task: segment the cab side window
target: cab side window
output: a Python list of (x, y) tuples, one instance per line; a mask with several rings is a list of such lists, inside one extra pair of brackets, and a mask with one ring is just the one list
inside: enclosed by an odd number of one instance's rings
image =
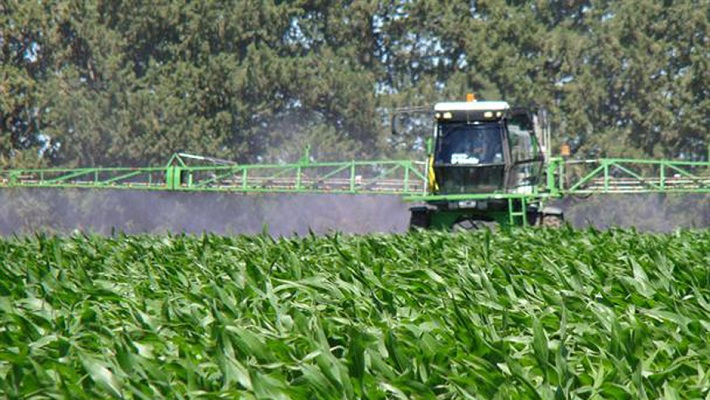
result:
[(535, 158), (532, 145), (530, 133), (517, 125), (510, 124), (508, 127), (508, 139), (510, 144), (512, 160), (514, 163)]

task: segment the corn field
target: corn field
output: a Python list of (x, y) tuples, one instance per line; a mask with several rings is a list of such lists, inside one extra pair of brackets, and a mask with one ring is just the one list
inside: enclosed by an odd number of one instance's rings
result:
[(16, 237), (0, 240), (0, 395), (7, 398), (248, 399), (512, 399), (651, 399), (710, 398), (710, 231), (645, 234), (627, 230), (520, 230), (466, 233), (416, 232), (405, 235), (331, 236), (273, 239), (267, 236), (93, 236), (89, 235)]

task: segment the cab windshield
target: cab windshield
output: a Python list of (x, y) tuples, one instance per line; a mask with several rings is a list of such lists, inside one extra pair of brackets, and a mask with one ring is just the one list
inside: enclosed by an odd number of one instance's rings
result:
[(478, 123), (454, 122), (456, 123), (443, 123), (439, 125), (435, 153), (435, 164), (471, 166), (498, 164), (504, 164), (502, 145), (502, 125), (496, 122)]

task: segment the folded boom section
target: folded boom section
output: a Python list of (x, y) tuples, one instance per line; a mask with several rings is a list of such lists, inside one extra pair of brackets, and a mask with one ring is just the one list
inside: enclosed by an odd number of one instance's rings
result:
[(586, 161), (553, 159), (548, 169), (548, 189), (551, 193), (576, 195), (595, 194), (672, 193), (710, 193), (710, 162), (695, 162), (659, 160), (611, 159), (585, 160)]
[(424, 193), (426, 186), (425, 163), (410, 161), (385, 161), (314, 163), (279, 165), (185, 165), (182, 161), (165, 167), (131, 168), (36, 169), (12, 170), (0, 171), (0, 187), (95, 188), (145, 190), (213, 191), (255, 193), (263, 192), (290, 193), (414, 194)]

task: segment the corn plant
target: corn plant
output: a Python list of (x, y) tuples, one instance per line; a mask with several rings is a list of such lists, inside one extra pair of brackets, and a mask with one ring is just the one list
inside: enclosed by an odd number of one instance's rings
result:
[(125, 236), (103, 237), (87, 235), (18, 237), (0, 240), (0, 395), (9, 398), (131, 399), (190, 398), (295, 399), (509, 399), (641, 399), (710, 398), (710, 232), (683, 231), (671, 234), (642, 234), (632, 230), (586, 231), (565, 229), (462, 233), (418, 232), (405, 235), (331, 236), (273, 239), (267, 236)]

